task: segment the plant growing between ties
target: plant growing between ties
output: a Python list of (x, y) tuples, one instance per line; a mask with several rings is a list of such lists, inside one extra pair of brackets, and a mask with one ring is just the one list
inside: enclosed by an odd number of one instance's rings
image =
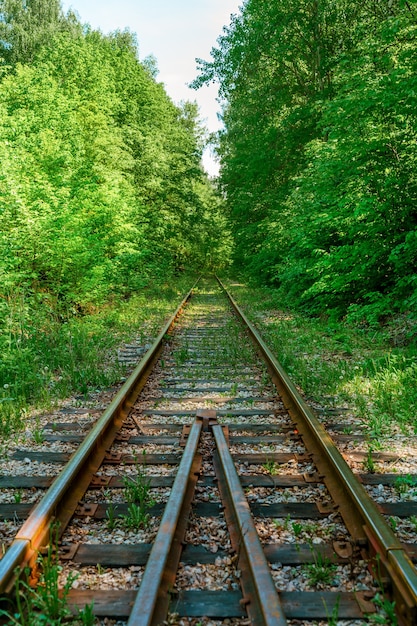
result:
[(268, 459), (267, 460), (262, 466), (270, 475), (275, 475), (279, 474), (279, 470), (280, 468), (278, 463), (272, 460)]
[(372, 624), (377, 624), (383, 626), (398, 626), (398, 621), (395, 609), (395, 601), (390, 601), (385, 595), (384, 590), (384, 586), (382, 582), (380, 558), (379, 553), (376, 556), (376, 571), (374, 571), (374, 575), (379, 587), (379, 591), (377, 592), (372, 600), (378, 610), (377, 613), (369, 615), (369, 622)]
[(23, 493), (23, 489), (16, 489), (13, 494), (13, 499), (16, 504), (20, 503), (22, 501)]
[[(150, 479), (146, 474), (143, 468), (136, 462), (137, 473), (135, 477), (124, 476), (123, 481), (126, 500), (129, 504), (127, 515), (123, 515), (124, 524), (129, 528), (139, 529), (148, 525), (150, 517), (148, 513), (149, 508), (153, 506), (155, 502), (151, 495)], [(143, 454), (143, 462), (145, 462), (145, 451)]]
[(373, 450), (372, 446), (369, 446), (368, 449), (366, 456), (363, 462), (363, 466), (365, 471), (369, 473), (375, 473), (376, 469), (375, 460), (374, 462), (373, 454)]
[(289, 531), (290, 527), (291, 517), (289, 513), (286, 518), (282, 519), (274, 519), (272, 520), (274, 525), (277, 529), (282, 530)]
[(117, 524), (117, 518), (116, 511), (117, 507), (112, 503), (114, 502), (109, 502), (108, 506), (106, 510), (106, 524), (108, 529), (113, 531)]
[(28, 583), (30, 572), (29, 568), (24, 572), (25, 578), (22, 578), (16, 571), (15, 596), (16, 600), (13, 612), (8, 612), (0, 609), (0, 615), (9, 620), (6, 626), (61, 626), (64, 622), (76, 626), (90, 626), (94, 623), (92, 613), (92, 607), (88, 605), (74, 618), (68, 604), (68, 596), (77, 575), (71, 573), (62, 587), (60, 583), (61, 568), (57, 561), (56, 555), (58, 548), (58, 539), (59, 525), (54, 525), (51, 530), (50, 540), (45, 557), (39, 554), (38, 563), (40, 574), (38, 586), (34, 588)]
[(146, 510), (140, 506), (134, 503), (128, 505), (128, 510), (127, 514), (122, 516), (123, 522), (126, 528), (130, 530), (138, 530), (141, 528), (145, 528), (148, 526), (150, 517)]
[(416, 491), (417, 485), (417, 479), (409, 474), (404, 476), (399, 476), (395, 479), (394, 484), (394, 488), (399, 496), (402, 497), (408, 496), (410, 497), (414, 495)]
[(339, 614), (340, 596), (338, 596), (336, 601), (330, 613), (327, 606), (327, 605), (324, 599), (323, 598), (323, 602), (326, 612), (326, 614), (328, 622), (328, 626), (337, 626), (338, 622)]
[(318, 550), (314, 549), (311, 545), (311, 549), (314, 559), (314, 563), (306, 564), (303, 568), (308, 580), (309, 584), (313, 586), (322, 588), (322, 587), (333, 584), (337, 567), (332, 561)]

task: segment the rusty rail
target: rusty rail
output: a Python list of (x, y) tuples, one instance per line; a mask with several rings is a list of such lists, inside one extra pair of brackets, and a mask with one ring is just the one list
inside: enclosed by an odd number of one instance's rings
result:
[(196, 472), (202, 459), (196, 452), (202, 428), (212, 430), (217, 449), (215, 464), (221, 498), (224, 507), (233, 547), (238, 555), (243, 595), (242, 611), (246, 611), (252, 623), (261, 626), (283, 626), (287, 624), (262, 546), (259, 539), (249, 507), (242, 488), (221, 426), (217, 422), (214, 411), (199, 411), (196, 420), (192, 426), (174, 484), (156, 537), (145, 570), (128, 622), (128, 626), (155, 626), (163, 622), (166, 617), (169, 605), (168, 590), (173, 586), (182, 548), (182, 543), (188, 520), (188, 514), (197, 479)]
[(16, 568), (34, 567), (40, 548), (48, 543), (51, 523), (55, 520), (59, 521), (61, 535), (72, 516), (80, 499), (82, 498), (113, 440), (143, 387), (161, 351), (165, 335), (169, 332), (192, 293), (195, 284), (181, 302), (172, 316), (163, 328), (151, 347), (118, 392), (108, 407), (48, 490), (33, 510), (18, 532), (13, 542), (0, 562), (0, 593), (5, 594), (10, 592), (15, 580), (15, 572)]
[(200, 438), (202, 427), (202, 421), (195, 421), (191, 428), (170, 496), (167, 503), (145, 570), (128, 622), (129, 626), (148, 626), (160, 624), (166, 619), (169, 603), (169, 589), (173, 586), (182, 548), (182, 544), (188, 521), (189, 513), (201, 464), (201, 456), (197, 454), (197, 448)]
[[(129, 618), (129, 626), (154, 626), (165, 619), (169, 598), (169, 589), (174, 580), (187, 520), (187, 510), (190, 505), (198, 471), (199, 456), (196, 451), (202, 428), (211, 427), (217, 448), (215, 463), (221, 495), (234, 549), (238, 555), (242, 578), (243, 602), (252, 623), (270, 626), (283, 626), (287, 623), (238, 477), (221, 426), (210, 420), (210, 415), (204, 415), (202, 424), (199, 420), (192, 427), (169, 501)], [(400, 623), (408, 626), (417, 624), (417, 573), (411, 561), (363, 487), (354, 476), (328, 434), (304, 401), (273, 354), (222, 284), (220, 283), (237, 314), (241, 319), (269, 367), (272, 378), (314, 461), (356, 544), (372, 556), (377, 555), (379, 562), (376, 577), (380, 576), (396, 605)], [(191, 294), (191, 289), (154, 343), (89, 434), (21, 528), (10, 548), (0, 562), (0, 594), (9, 593), (15, 577), (14, 568), (33, 564), (41, 547), (48, 542), (50, 523), (59, 519), (62, 533), (103, 459), (106, 452), (140, 392), (162, 348), (163, 341)]]
[(309, 452), (337, 506), (344, 521), (358, 546), (366, 547), (368, 555), (377, 557), (378, 562), (374, 564), (375, 577), (384, 584), (386, 590), (395, 602), (398, 618), (401, 624), (408, 626), (417, 624), (417, 572), (411, 560), (367, 493), (363, 486), (356, 478), (327, 432), (309, 407), (304, 401), (291, 380), (274, 355), (266, 345), (258, 331), (245, 315), (221, 281), (217, 280), (226, 294), (237, 316), (243, 321), (250, 336), (267, 364), (274, 383)]
[(252, 624), (259, 626), (283, 626), (287, 624), (263, 549), (258, 536), (253, 519), (231, 456), (221, 424), (212, 424), (212, 429), (217, 449), (217, 454), (214, 460), (222, 502), (225, 507), (226, 518), (231, 536), (232, 546), (238, 555), (242, 589), (244, 595), (243, 602)]

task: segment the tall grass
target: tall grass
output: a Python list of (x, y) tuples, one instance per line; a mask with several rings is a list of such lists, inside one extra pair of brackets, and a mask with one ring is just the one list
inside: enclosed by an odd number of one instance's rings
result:
[[(278, 299), (274, 290), (249, 288), (229, 281), (229, 286), (235, 298), (259, 329), (284, 367), (307, 396), (325, 406), (337, 406), (346, 405), (368, 425), (371, 438), (390, 434), (393, 427), (398, 427), (405, 433), (417, 433), (417, 320), (393, 319), (378, 328), (333, 321), (326, 318), (309, 318), (286, 309), (286, 303)], [(402, 341), (398, 341), (401, 329), (406, 326), (407, 334)]]
[(114, 385), (125, 375), (125, 368), (117, 361), (117, 350), (120, 345), (134, 339), (143, 345), (154, 338), (168, 316), (174, 310), (180, 299), (192, 283), (192, 278), (184, 277), (172, 285), (160, 285), (145, 289), (127, 301), (110, 303), (90, 315), (68, 315), (63, 318), (55, 313), (51, 307), (33, 300), (29, 303), (19, 298), (10, 298), (2, 303), (0, 325), (0, 435), (6, 436), (17, 429), (24, 427), (28, 415), (34, 407), (49, 407), (59, 399), (73, 394), (85, 396), (92, 391)]

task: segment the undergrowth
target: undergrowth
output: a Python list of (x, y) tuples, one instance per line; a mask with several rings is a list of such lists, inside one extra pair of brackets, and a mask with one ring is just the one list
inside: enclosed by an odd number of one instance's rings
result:
[(8, 610), (0, 609), (0, 616), (8, 626), (59, 626), (65, 623), (72, 626), (92, 626), (95, 622), (92, 605), (87, 605), (74, 616), (68, 604), (68, 597), (77, 575), (70, 575), (61, 589), (60, 580), (61, 568), (56, 557), (58, 546), (58, 526), (53, 526), (51, 530), (50, 541), (44, 556), (40, 555), (37, 560), (40, 575), (38, 585), (33, 588), (28, 581), (30, 570), (25, 571), (26, 576), (18, 576), (15, 585), (15, 605)]
[(278, 298), (274, 290), (265, 288), (254, 289), (229, 281), (228, 285), (237, 301), (260, 330), (262, 335), (281, 363), (306, 396), (326, 406), (346, 406), (367, 423), (371, 440), (388, 435), (392, 426), (397, 426), (405, 433), (417, 434), (417, 387), (415, 383), (417, 375), (417, 322), (408, 317), (395, 318), (377, 326), (358, 321), (354, 323), (345, 321), (338, 322), (324, 316), (320, 318), (311, 318), (287, 310), (286, 303)]
[(25, 426), (29, 412), (35, 408), (49, 408), (56, 400), (73, 395), (87, 396), (90, 392), (112, 386), (122, 379), (126, 371), (116, 358), (118, 346), (133, 339), (143, 346), (156, 336), (162, 326), (193, 282), (194, 277), (186, 276), (178, 279), (175, 284), (157, 285), (144, 289), (126, 301), (109, 303), (93, 313), (82, 316), (69, 312), (65, 319), (43, 306), (29, 308), (23, 300), (8, 303), (7, 313), (0, 327), (0, 435), (4, 437)]

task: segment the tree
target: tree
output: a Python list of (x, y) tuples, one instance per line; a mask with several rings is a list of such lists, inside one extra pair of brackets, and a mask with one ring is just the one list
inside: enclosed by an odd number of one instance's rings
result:
[(61, 315), (69, 311), (85, 311), (115, 294), (126, 296), (155, 278), (185, 266), (203, 263), (200, 246), (206, 250), (205, 240), (213, 237), (206, 217), (210, 210), (207, 197), (213, 202), (213, 223), (223, 227), (217, 200), (201, 168), (201, 134), (195, 105), (187, 102), (180, 107), (174, 105), (147, 66), (139, 63), (135, 38), (127, 31), (104, 36), (98, 32), (86, 28), (59, 31), (38, 50), (31, 65), (17, 64), (12, 72), (6, 75), (0, 85), (0, 142), (1, 146), (0, 183), (2, 234), (0, 245), (0, 270), (4, 284), (12, 292), (18, 288), (26, 299), (49, 293)]
[(71, 15), (65, 21), (59, 0), (0, 0), (0, 60), (3, 56), (3, 64), (14, 66), (18, 63), (31, 63), (40, 49), (51, 40), (55, 33), (65, 27), (65, 23), (70, 24), (72, 20)]
[(286, 0), (282, 2), (248, 0), (219, 39), (210, 61), (200, 61), (200, 74), (194, 86), (216, 80), (220, 83), (225, 129), (218, 136), (218, 151), (221, 158), (221, 185), (226, 197), (236, 239), (235, 262), (252, 276), (271, 282), (293, 297), (293, 302), (314, 313), (334, 308), (341, 315), (351, 306), (370, 306), (373, 311), (415, 305), (415, 272), (409, 263), (415, 250), (415, 150), (412, 138), (415, 127), (415, 99), (416, 19), (411, 4), (397, 0), (387, 3), (370, 0), (358, 4), (343, 0)]

